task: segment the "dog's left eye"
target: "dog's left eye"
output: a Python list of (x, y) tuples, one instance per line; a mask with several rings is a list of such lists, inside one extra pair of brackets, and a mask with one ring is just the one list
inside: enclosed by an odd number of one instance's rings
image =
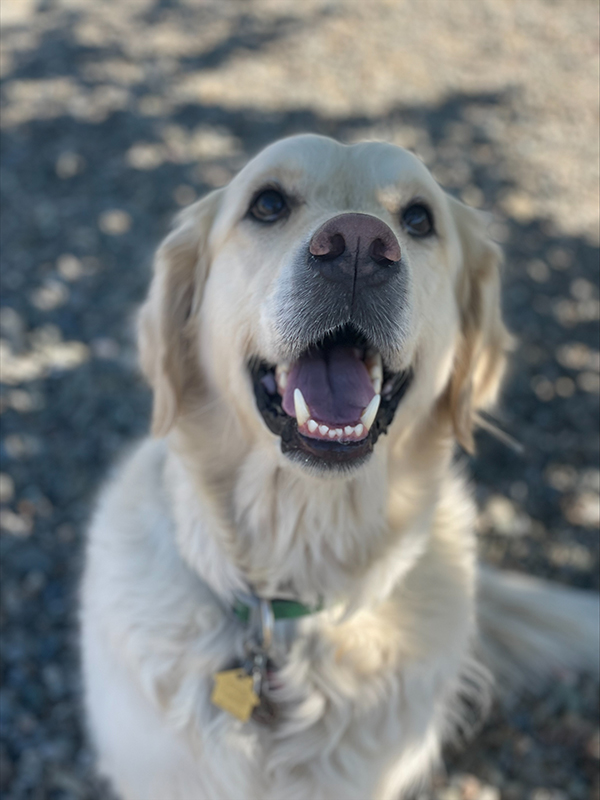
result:
[(433, 219), (431, 213), (427, 207), (421, 204), (415, 203), (407, 208), (403, 213), (402, 220), (409, 234), (420, 237), (430, 234), (433, 230)]
[(279, 191), (272, 189), (267, 189), (259, 194), (255, 199), (250, 208), (250, 214), (259, 221), (268, 223), (273, 222), (281, 218), (286, 212), (288, 207), (285, 198)]

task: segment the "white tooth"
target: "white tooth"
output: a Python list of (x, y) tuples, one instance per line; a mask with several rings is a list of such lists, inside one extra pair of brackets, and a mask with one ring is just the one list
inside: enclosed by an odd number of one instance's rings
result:
[(388, 397), (391, 395), (393, 387), (393, 382), (390, 380), (388, 380), (383, 387), (382, 392), (383, 396)]
[(275, 372), (276, 380), (278, 385), (282, 390), (286, 388), (288, 377), (288, 371), (287, 366), (277, 365)]
[(364, 426), (360, 423), (353, 429), (356, 435), (360, 437), (363, 434)]
[(295, 412), (298, 426), (304, 425), (310, 417), (310, 411), (299, 388), (294, 389), (294, 400)]
[(376, 394), (380, 394), (383, 380), (383, 368), (381, 355), (375, 351), (371, 351), (365, 361), (365, 365), (366, 365)]
[(340, 438), (343, 434), (343, 430), (341, 429), (336, 429), (335, 432), (337, 437)]
[(380, 353), (374, 350), (370, 350), (366, 355), (365, 360), (365, 364), (370, 371), (374, 368), (379, 368), (382, 372), (382, 358)]
[(374, 421), (380, 404), (381, 396), (376, 394), (365, 409), (361, 417), (361, 421), (367, 430), (369, 430)]
[(336, 430), (334, 429), (330, 429), (329, 432), (329, 438), (333, 438), (332, 439), (336, 437)]
[(319, 428), (320, 435), (326, 436), (329, 430), (328, 426), (324, 425), (320, 425)]
[(352, 426), (346, 426), (344, 429), (344, 431), (346, 435), (350, 435), (353, 433), (354, 429)]
[(307, 425), (308, 429), (312, 434), (316, 431), (318, 427), (318, 423), (312, 419), (309, 419)]

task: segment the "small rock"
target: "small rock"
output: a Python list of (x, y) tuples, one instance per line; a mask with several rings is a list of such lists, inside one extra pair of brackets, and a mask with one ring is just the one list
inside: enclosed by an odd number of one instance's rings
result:
[(93, 354), (95, 357), (105, 360), (114, 360), (118, 358), (120, 351), (119, 343), (113, 339), (106, 337), (101, 337), (95, 339), (90, 342), (90, 347)]
[(7, 473), (0, 473), (0, 503), (9, 503), (13, 499), (15, 492), (15, 488), (13, 478)]
[(85, 159), (78, 153), (70, 151), (65, 151), (59, 155), (55, 165), (55, 170), (58, 177), (64, 180), (71, 178), (80, 173), (85, 169), (86, 163)]
[(57, 261), (57, 269), (62, 278), (68, 281), (75, 281), (81, 278), (84, 274), (84, 268), (82, 262), (78, 258), (71, 254), (62, 254)]
[(33, 520), (29, 517), (17, 514), (7, 508), (0, 510), (0, 529), (17, 537), (27, 537), (32, 533), (33, 527)]
[(106, 234), (115, 236), (124, 234), (130, 230), (132, 223), (132, 218), (127, 212), (118, 209), (114, 209), (102, 213), (98, 220), (99, 229)]
[(65, 304), (69, 298), (69, 290), (62, 282), (52, 279), (48, 279), (44, 284), (33, 291), (30, 296), (30, 300), (35, 307), (43, 311), (51, 311)]

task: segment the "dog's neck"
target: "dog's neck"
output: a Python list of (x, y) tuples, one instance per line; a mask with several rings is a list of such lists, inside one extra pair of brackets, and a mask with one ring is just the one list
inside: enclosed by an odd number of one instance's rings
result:
[(370, 604), (384, 599), (426, 549), (442, 480), (449, 458), (449, 448), (437, 445), (437, 475), (432, 475), (430, 454), (419, 451), (418, 435), (404, 442), (402, 458), (392, 458), (387, 440), (380, 442), (370, 461), (353, 475), (345, 477), (310, 476), (288, 462), (275, 447), (251, 446), (236, 455), (237, 467), (222, 462), (208, 440), (191, 442), (189, 429), (182, 423), (171, 436), (167, 478), (176, 523), (177, 541), (182, 557), (225, 602), (232, 602), (236, 593), (252, 591), (266, 598), (289, 594), (308, 604), (341, 602), (347, 607), (360, 607), (368, 596)]

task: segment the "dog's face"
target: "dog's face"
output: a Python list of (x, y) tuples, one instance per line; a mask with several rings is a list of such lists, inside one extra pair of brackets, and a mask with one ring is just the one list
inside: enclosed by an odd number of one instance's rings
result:
[(228, 185), (185, 210), (179, 226), (160, 248), (152, 290), (141, 317), (141, 361), (155, 391), (154, 429), (161, 434), (170, 429), (194, 385), (230, 407), (249, 441), (271, 443), (275, 436), (283, 454), (309, 469), (353, 468), (365, 462), (382, 434), (398, 432), (443, 406), (452, 416), (458, 438), (470, 446), (473, 410), (494, 397), (507, 339), (499, 314), (497, 250), (487, 239), (479, 215), (446, 195), (419, 160), (401, 148), (379, 143), (344, 146), (320, 136), (299, 136), (273, 144), (248, 164)]

